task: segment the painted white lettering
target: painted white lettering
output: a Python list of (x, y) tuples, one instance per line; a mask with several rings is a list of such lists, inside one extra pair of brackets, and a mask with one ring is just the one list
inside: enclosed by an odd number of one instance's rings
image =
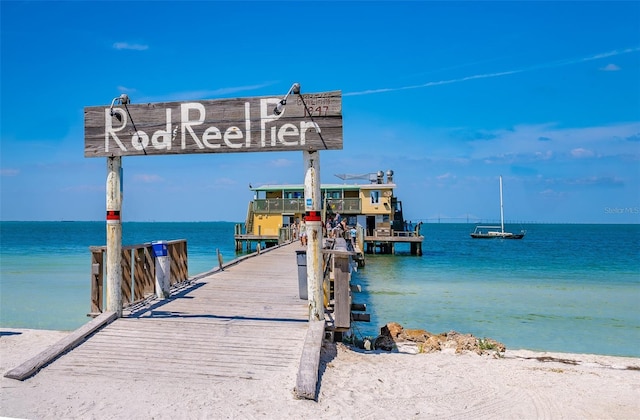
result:
[(276, 126), (274, 126), (270, 128), (270, 136), (271, 140), (270, 145), (272, 146), (276, 146), (276, 141), (277, 137), (276, 132)]
[(250, 110), (250, 104), (249, 102), (245, 102), (245, 127), (246, 137), (246, 141), (245, 145), (247, 149), (251, 147), (251, 124), (250, 115), (251, 117)]
[(220, 140), (222, 137), (220, 130), (216, 127), (211, 127), (207, 128), (203, 134), (203, 139), (202, 137), (203, 142), (206, 147), (211, 149), (220, 147), (220, 143), (210, 143), (210, 140)]
[[(278, 98), (262, 98), (260, 101), (261, 140), (261, 145), (262, 147), (266, 146), (266, 124), (278, 120), (284, 113), (284, 112), (278, 116), (269, 112), (272, 112), (279, 100)], [(272, 132), (272, 138), (271, 145), (275, 147), (275, 132)]]
[[(129, 115), (124, 108), (105, 108), (104, 151), (108, 154), (136, 154), (152, 148), (157, 151), (169, 151), (176, 148), (175, 153), (219, 152), (221, 148), (228, 152), (253, 151), (264, 149), (296, 150), (306, 145), (307, 135), (314, 143), (317, 137), (312, 132), (321, 133), (320, 127), (316, 122), (303, 120), (302, 110), (293, 100), (288, 110), (278, 115), (272, 113), (280, 98), (260, 98), (259, 112), (260, 122), (257, 121), (258, 113), (255, 109), (252, 116), (251, 102), (244, 102), (244, 117), (240, 115), (241, 109), (236, 109), (219, 117), (219, 113), (206, 109), (204, 103), (192, 102), (180, 104), (178, 107), (155, 109), (146, 126), (153, 126), (155, 131), (133, 131), (132, 125), (128, 123)], [(217, 127), (209, 124), (213, 119), (218, 119)], [(165, 112), (165, 121), (162, 125), (161, 112)]]
[(111, 136), (122, 151), (126, 151), (127, 150), (123, 143), (121, 142), (116, 133), (124, 129), (127, 123), (127, 115), (122, 109), (118, 108), (113, 108), (114, 115), (119, 115), (122, 125), (116, 129), (113, 126), (113, 118), (111, 114), (111, 109), (105, 107), (105, 152), (109, 152), (109, 140)]
[(133, 136), (131, 142), (135, 150), (142, 151), (149, 145), (149, 138), (147, 134), (143, 131), (137, 131)]
[(287, 136), (294, 136), (299, 137), (299, 131), (297, 127), (293, 124), (287, 123), (282, 126), (278, 131), (278, 136), (277, 134), (278, 139), (283, 145), (288, 146), (294, 146), (298, 145), (297, 139), (293, 141), (288, 141), (284, 138)]
[[(181, 123), (182, 141), (181, 146), (182, 150), (186, 149), (186, 139), (187, 131), (191, 136), (191, 137), (200, 149), (204, 149), (204, 145), (199, 140), (192, 127), (196, 125), (201, 125), (205, 119), (205, 108), (203, 104), (199, 103), (185, 103), (181, 105)], [(198, 111), (198, 117), (192, 121), (190, 118), (190, 110)]]
[(306, 141), (306, 133), (307, 129), (312, 128), (314, 128), (317, 133), (321, 133), (321, 130), (317, 123), (313, 122), (300, 121), (300, 145), (305, 145)]
[(161, 150), (170, 150), (172, 141), (171, 109), (167, 108), (166, 111), (166, 130), (158, 130), (152, 135), (151, 142), (154, 148)]
[(228, 128), (225, 132), (224, 137), (224, 141), (227, 146), (231, 148), (242, 148), (243, 144), (242, 143), (236, 144), (231, 142), (231, 140), (239, 140), (243, 139), (243, 132), (237, 127), (233, 126)]

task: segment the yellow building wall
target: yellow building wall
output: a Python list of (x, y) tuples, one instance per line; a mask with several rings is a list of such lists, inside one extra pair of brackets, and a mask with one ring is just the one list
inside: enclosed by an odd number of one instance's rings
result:
[[(376, 189), (370, 189), (360, 190), (360, 197), (363, 214), (373, 215), (378, 214), (383, 214), (392, 215), (393, 211), (391, 207), (391, 202), (392, 190), (388, 188), (380, 188)], [(377, 204), (371, 204), (371, 192), (378, 191), (379, 193)]]
[(278, 214), (273, 214), (269, 215), (254, 215), (253, 220), (253, 235), (272, 235), (279, 236), (279, 230), (282, 225), (282, 215)]

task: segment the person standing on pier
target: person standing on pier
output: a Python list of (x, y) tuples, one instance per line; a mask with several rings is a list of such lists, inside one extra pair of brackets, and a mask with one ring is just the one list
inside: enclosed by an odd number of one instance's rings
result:
[(303, 215), (300, 225), (299, 229), (301, 245), (306, 247), (307, 243), (307, 238), (306, 223), (305, 218)]
[(349, 230), (351, 244), (352, 250), (355, 250), (355, 246), (357, 233), (355, 226), (351, 226), (351, 227)]
[(348, 230), (349, 232), (348, 227), (346, 221), (346, 219), (342, 219), (339, 225), (340, 228), (339, 233), (340, 231), (340, 237), (344, 239), (349, 239)]

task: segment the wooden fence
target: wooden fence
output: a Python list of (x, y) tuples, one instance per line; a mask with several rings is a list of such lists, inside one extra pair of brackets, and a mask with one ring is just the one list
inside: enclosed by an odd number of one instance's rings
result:
[[(123, 308), (130, 306), (143, 300), (151, 295), (155, 294), (155, 259), (151, 243), (122, 246), (122, 280), (121, 284)], [(106, 246), (90, 246), (91, 256), (91, 311), (88, 316), (96, 316), (103, 312), (105, 299), (104, 286), (104, 278), (106, 274), (105, 260)], [(188, 269), (187, 244), (186, 239), (167, 241), (167, 251), (170, 258), (170, 286), (188, 279)]]

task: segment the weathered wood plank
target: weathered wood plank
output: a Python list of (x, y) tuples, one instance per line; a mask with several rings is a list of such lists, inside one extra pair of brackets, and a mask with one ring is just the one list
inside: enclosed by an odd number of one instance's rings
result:
[(325, 327), (325, 320), (319, 321), (310, 321), (305, 340), (299, 366), (295, 390), (296, 396), (301, 399), (310, 399), (315, 400), (317, 387), (320, 353)]
[(283, 114), (275, 115), (272, 111), (281, 98), (277, 97), (261, 97), (126, 105), (85, 107), (85, 157), (203, 153), (223, 153), (342, 149), (342, 96), (340, 91), (330, 91), (299, 96), (290, 95)]
[(122, 300), (125, 306), (133, 302), (132, 285), (132, 249), (125, 249), (121, 251), (122, 258), (121, 262), (122, 270), (121, 286)]
[(356, 311), (366, 311), (367, 309), (366, 304), (364, 303), (358, 303), (352, 302), (351, 306), (351, 310)]
[(31, 376), (44, 366), (50, 363), (62, 354), (72, 349), (82, 342), (91, 334), (116, 319), (116, 312), (106, 312), (97, 317), (47, 349), (15, 368), (7, 372), (4, 376), (12, 379), (23, 380)]
[(81, 378), (88, 380), (102, 381), (106, 378), (148, 381), (173, 381), (177, 378), (209, 386), (212, 382), (246, 380), (264, 380), (265, 392), (286, 392), (289, 396), (295, 387), (308, 328), (308, 310), (306, 302), (298, 299), (297, 264), (293, 246), (284, 246), (273, 249), (264, 250), (262, 254), (225, 267), (224, 271), (211, 272), (178, 289), (169, 299), (147, 301), (132, 313), (111, 323), (84, 341), (72, 351), (62, 355), (37, 374)]
[(98, 313), (102, 312), (103, 306), (103, 297), (104, 293), (103, 288), (103, 251), (91, 249), (92, 256), (91, 289), (91, 313)]
[(349, 285), (350, 275), (349, 257), (342, 255), (334, 255), (335, 261), (335, 265), (334, 296), (334, 313), (335, 321), (334, 328), (345, 329), (350, 328), (351, 312), (351, 298)]
[(366, 322), (370, 322), (370, 314), (366, 313), (363, 313), (355, 312), (351, 314), (353, 321)]

